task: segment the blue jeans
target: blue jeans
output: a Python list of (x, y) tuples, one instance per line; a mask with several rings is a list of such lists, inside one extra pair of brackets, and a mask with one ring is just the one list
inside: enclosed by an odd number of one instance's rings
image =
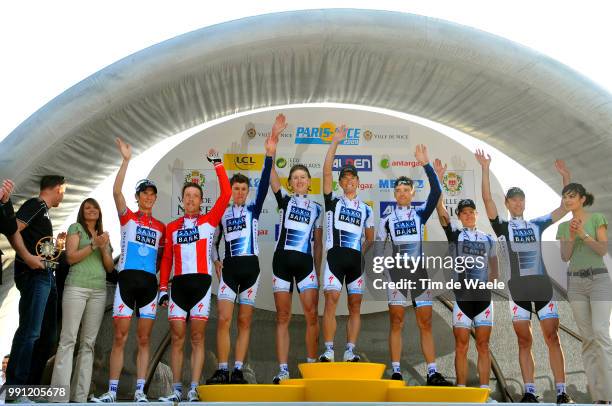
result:
[(19, 311), (19, 325), (13, 339), (7, 373), (7, 384), (14, 385), (33, 384), (39, 384), (47, 361), (54, 349), (57, 339), (57, 290), (53, 273), (47, 270), (34, 270), (24, 269), (22, 264), (15, 263), (16, 268), (22, 268), (15, 271), (15, 285), (20, 292)]

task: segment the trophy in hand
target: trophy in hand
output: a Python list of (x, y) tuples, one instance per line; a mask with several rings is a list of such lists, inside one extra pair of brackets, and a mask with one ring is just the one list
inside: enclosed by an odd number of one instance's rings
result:
[(57, 260), (61, 253), (63, 242), (61, 239), (57, 239), (51, 236), (41, 238), (36, 245), (36, 254), (41, 257), (44, 265), (47, 270), (55, 270), (59, 263)]

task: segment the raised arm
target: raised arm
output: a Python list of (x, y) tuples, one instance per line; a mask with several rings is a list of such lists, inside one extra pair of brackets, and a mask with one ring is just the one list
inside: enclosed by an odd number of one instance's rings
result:
[(433, 168), (429, 162), (427, 147), (422, 144), (416, 146), (415, 157), (417, 160), (423, 167), (426, 173), (430, 187), (430, 192), (427, 199), (425, 207), (420, 213), (423, 224), (427, 221), (436, 207), (441, 195), (441, 189), (439, 181)]
[[(439, 198), (437, 202), (436, 209), (441, 226), (444, 227), (448, 226), (450, 223), (450, 217), (448, 211), (447, 211), (443, 201), (443, 195), (441, 192)], [(448, 168), (446, 164), (442, 165), (442, 161), (439, 159), (435, 159), (434, 164), (434, 169), (438, 178), (439, 179), (443, 179), (444, 174)]]
[(333, 162), (336, 152), (338, 146), (346, 136), (348, 130), (346, 126), (342, 125), (340, 128), (336, 128), (326, 155), (323, 170), (323, 193), (327, 195), (332, 193), (333, 187)]
[(491, 156), (487, 154), (486, 157), (484, 150), (477, 149), (475, 153), (476, 159), (481, 166), (482, 172), (482, 198), (484, 203), (488, 218), (492, 220), (498, 217), (498, 211), (495, 203), (492, 197), (490, 185), (490, 170)]
[[(555, 167), (557, 171), (562, 177), (562, 183), (564, 187), (571, 182), (571, 174), (569, 170), (566, 166), (564, 160), (555, 160)], [(558, 208), (551, 213), (552, 221), (554, 223), (558, 221), (564, 217), (568, 212), (565, 208), (561, 198), (561, 202)]]
[(216, 172), (220, 187), (220, 195), (209, 213), (210, 217), (210, 223), (215, 227), (217, 226), (231, 198), (231, 188), (227, 174), (218, 153), (215, 149), (211, 148), (208, 153), (207, 159), (213, 164)]
[[(280, 134), (287, 126), (284, 114), (279, 114), (272, 128), (271, 135), (266, 139), (265, 144), (266, 156), (264, 166), (258, 187), (255, 202), (254, 217), (258, 218), (263, 207), (269, 184), (272, 184), (273, 193), (278, 189), (275, 190), (272, 180), (272, 172), (274, 165), (274, 159)], [(276, 176), (277, 185), (281, 185), (277, 175)]]
[(123, 215), (127, 207), (125, 199), (122, 192), (122, 189), (129, 162), (132, 154), (130, 145), (123, 142), (120, 138), (116, 138), (116, 143), (119, 150), (122, 156), (123, 160), (116, 176), (115, 181), (113, 187), (113, 195), (115, 202), (116, 207), (119, 215)]

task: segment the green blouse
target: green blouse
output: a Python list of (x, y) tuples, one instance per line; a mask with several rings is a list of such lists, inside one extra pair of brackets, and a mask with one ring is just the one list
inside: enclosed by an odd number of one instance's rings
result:
[[(591, 268), (604, 268), (606, 267), (602, 256), (599, 255), (588, 246), (584, 242), (580, 237), (575, 237), (574, 249), (570, 260), (569, 271), (574, 271)], [(603, 214), (593, 212), (584, 224), (584, 231), (597, 241), (597, 229), (603, 225), (607, 226), (608, 223)], [(563, 239), (568, 240), (570, 235), (569, 228), (570, 221), (559, 224), (556, 238), (559, 240)]]
[[(103, 248), (98, 248), (78, 263), (72, 264), (65, 282), (66, 286), (72, 286), (84, 288), (106, 290), (106, 272), (104, 268), (101, 252), (99, 251)], [(79, 241), (78, 250), (82, 249), (90, 244), (91, 240), (87, 233), (80, 223), (73, 223), (68, 230), (68, 235), (79, 234)], [(110, 253), (113, 249), (109, 247)]]

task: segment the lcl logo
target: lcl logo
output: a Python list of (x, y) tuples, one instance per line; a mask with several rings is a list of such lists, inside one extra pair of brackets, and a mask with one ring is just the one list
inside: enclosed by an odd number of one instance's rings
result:
[(256, 162), (255, 161), (254, 157), (246, 155), (244, 156), (236, 156), (234, 161), (236, 164), (249, 165), (255, 165)]

